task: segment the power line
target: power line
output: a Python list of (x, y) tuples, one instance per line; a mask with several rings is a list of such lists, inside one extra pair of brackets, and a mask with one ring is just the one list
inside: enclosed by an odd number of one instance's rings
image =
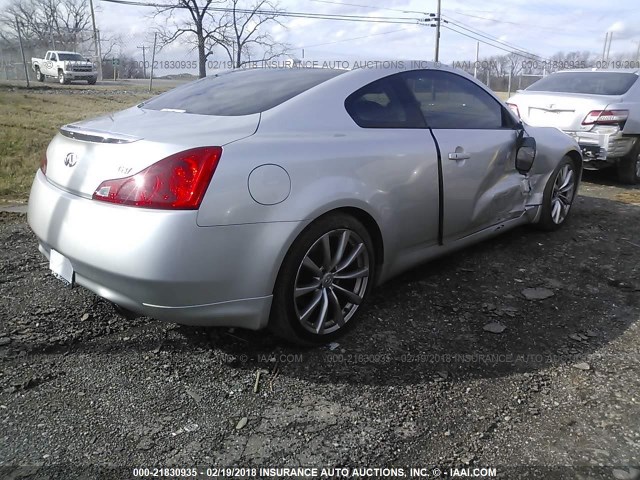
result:
[(310, 0), (308, 1), (319, 3), (339, 5), (347, 6), (351, 6), (363, 8), (367, 8), (377, 10), (394, 11), (404, 13), (413, 13), (417, 14), (426, 15), (426, 12), (399, 9), (384, 7), (379, 7), (367, 5), (354, 4), (328, 0)]
[[(473, 34), (480, 36), (489, 40), (493, 42), (497, 43), (521, 53), (540, 59), (545, 59), (539, 55), (533, 53), (515, 45), (504, 41), (492, 35), (483, 32), (477, 29), (467, 26), (461, 22), (457, 22), (451, 19), (448, 22), (456, 26)], [(451, 18), (446, 15), (442, 15), (448, 18)]]
[(536, 61), (540, 61), (541, 56), (537, 58), (532, 56), (529, 54), (525, 54), (500, 46), (493, 44), (486, 40), (465, 33), (447, 25), (443, 25), (443, 27), (464, 36), (480, 42), (501, 50), (511, 53), (526, 59)]
[(394, 30), (386, 32), (379, 33), (362, 36), (357, 37), (353, 37), (335, 41), (298, 47), (299, 48), (305, 49), (334, 44), (350, 41), (368, 38), (376, 36), (380, 36), (385, 35), (402, 32), (406, 32), (406, 29), (397, 29), (399, 30)]
[[(406, 17), (388, 17), (378, 16), (374, 17), (362, 15), (350, 15), (322, 14), (302, 12), (295, 12), (272, 10), (237, 9), (220, 7), (214, 7), (208, 6), (207, 11), (226, 13), (255, 14), (273, 15), (284, 17), (314, 19), (345, 21), (373, 23), (403, 24), (414, 25), (419, 24), (422, 19)], [(163, 4), (129, 0), (100, 0), (103, 2), (134, 6), (161, 8), (169, 9), (171, 8), (188, 9), (188, 6), (177, 4)]]

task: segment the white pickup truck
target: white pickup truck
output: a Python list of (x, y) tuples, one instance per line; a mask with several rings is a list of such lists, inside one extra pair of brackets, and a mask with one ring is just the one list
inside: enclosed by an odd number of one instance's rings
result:
[(46, 77), (56, 77), (61, 84), (67, 84), (74, 80), (85, 80), (90, 84), (95, 84), (97, 80), (97, 72), (93, 63), (78, 53), (66, 51), (48, 51), (44, 59), (40, 58), (31, 58), (32, 68), (36, 75), (38, 81), (43, 82)]

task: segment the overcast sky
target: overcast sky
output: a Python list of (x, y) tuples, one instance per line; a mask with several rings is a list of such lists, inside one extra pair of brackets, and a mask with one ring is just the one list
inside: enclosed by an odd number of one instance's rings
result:
[[(586, 50), (601, 53), (606, 31), (614, 31), (611, 54), (630, 52), (634, 58), (640, 36), (640, 10), (638, 0), (519, 0), (442, 0), (443, 19), (457, 22), (444, 25), (472, 34), (460, 26), (475, 30), (527, 51), (547, 57), (558, 51)], [(413, 59), (433, 60), (434, 51), (434, 29), (426, 26), (360, 23), (339, 21), (283, 18), (286, 28), (274, 27), (272, 32), (278, 40), (288, 43), (292, 48), (292, 55), (299, 58), (304, 50), (306, 59), (338, 60)], [(288, 11), (330, 14), (355, 14), (373, 16), (403, 16), (416, 18), (422, 15), (403, 11), (436, 12), (437, 0), (386, 0), (382, 2), (366, 0), (280, 0), (279, 5)], [(135, 51), (135, 44), (150, 42), (150, 8), (125, 6), (94, 0), (99, 9), (97, 16), (98, 27), (104, 32), (122, 32), (128, 41), (129, 52)], [(457, 59), (471, 59), (475, 57), (476, 41), (443, 27), (441, 38), (441, 60), (447, 62)], [(496, 48), (481, 43), (480, 57), (506, 53)], [(180, 53), (176, 50), (165, 52), (163, 56), (173, 58)], [(224, 58), (222, 50), (217, 58)], [(370, 37), (351, 40), (355, 37)]]

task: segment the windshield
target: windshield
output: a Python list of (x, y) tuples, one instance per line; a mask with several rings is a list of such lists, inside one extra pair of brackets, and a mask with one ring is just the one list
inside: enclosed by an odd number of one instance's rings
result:
[(60, 61), (86, 61), (84, 57), (83, 58), (80, 54), (72, 53), (58, 53), (58, 57)]
[(541, 79), (526, 89), (528, 91), (542, 91), (549, 92), (590, 94), (601, 95), (621, 95), (627, 92), (632, 85), (637, 81), (638, 75), (627, 72), (558, 72)]
[(253, 114), (265, 111), (286, 101), (301, 93), (343, 73), (343, 71), (327, 69), (255, 69), (251, 70), (238, 70), (214, 75), (179, 87), (142, 104), (142, 108), (156, 110), (172, 110), (195, 114), (222, 116), (236, 116)]

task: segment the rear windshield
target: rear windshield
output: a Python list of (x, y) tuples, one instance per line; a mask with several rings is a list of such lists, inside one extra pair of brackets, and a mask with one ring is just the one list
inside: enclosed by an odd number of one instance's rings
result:
[(525, 90), (530, 91), (543, 91), (550, 92), (573, 93), (604, 95), (620, 95), (626, 93), (633, 84), (638, 78), (637, 74), (626, 72), (563, 72), (550, 75), (536, 82)]
[(80, 54), (62, 53), (58, 53), (58, 57), (60, 61), (85, 61), (85, 60)]
[(255, 114), (272, 108), (311, 88), (344, 72), (339, 70), (321, 69), (257, 69), (253, 70), (240, 70), (218, 74), (181, 86), (140, 105), (144, 109), (182, 111), (186, 113), (221, 116), (235, 116)]

